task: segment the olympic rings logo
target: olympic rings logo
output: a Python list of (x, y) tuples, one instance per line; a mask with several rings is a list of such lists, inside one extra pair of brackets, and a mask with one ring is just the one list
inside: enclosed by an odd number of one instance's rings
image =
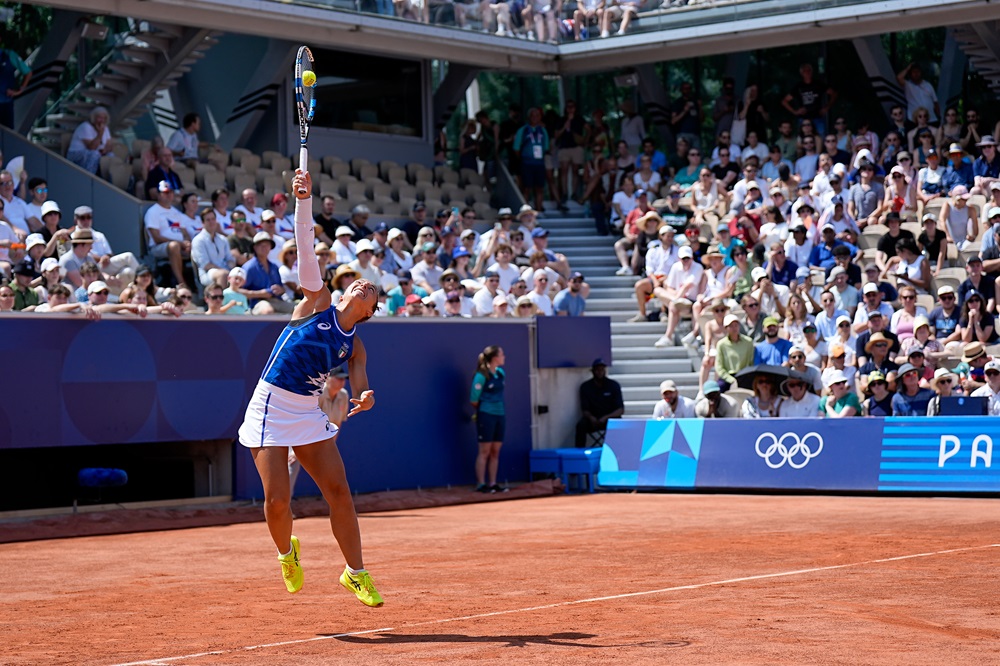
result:
[[(779, 469), (786, 464), (793, 469), (801, 469), (807, 465), (809, 461), (819, 455), (823, 451), (824, 441), (821, 435), (815, 432), (808, 433), (800, 438), (798, 434), (791, 432), (785, 433), (779, 438), (775, 434), (767, 432), (760, 435), (756, 440), (755, 447), (756, 452), (766, 463), (771, 469)], [(770, 444), (763, 450), (760, 445), (770, 439)], [(811, 438), (815, 443), (815, 449), (811, 448), (808, 442)]]

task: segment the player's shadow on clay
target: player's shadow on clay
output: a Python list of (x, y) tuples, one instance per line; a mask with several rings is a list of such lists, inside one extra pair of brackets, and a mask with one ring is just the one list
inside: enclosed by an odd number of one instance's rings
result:
[[(548, 635), (501, 635), (473, 636), (458, 634), (408, 634), (386, 633), (367, 636), (334, 636), (338, 641), (368, 645), (418, 643), (498, 643), (505, 647), (526, 647), (530, 645), (542, 645), (581, 648), (638, 647), (651, 645), (652, 641), (629, 644), (602, 645), (580, 641), (597, 638), (598, 635), (575, 632), (562, 632)], [(682, 647), (687, 645), (687, 641), (656, 641), (657, 647)]]

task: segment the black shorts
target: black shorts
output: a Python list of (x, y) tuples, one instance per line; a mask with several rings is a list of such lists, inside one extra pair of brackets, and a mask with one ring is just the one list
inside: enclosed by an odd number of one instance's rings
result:
[(522, 163), (521, 168), (521, 177), (523, 187), (527, 189), (539, 188), (540, 189), (546, 187), (546, 173), (544, 164), (526, 164)]
[(481, 411), (477, 413), (477, 438), (479, 442), (496, 442), (503, 441), (505, 429), (505, 416), (485, 413)]

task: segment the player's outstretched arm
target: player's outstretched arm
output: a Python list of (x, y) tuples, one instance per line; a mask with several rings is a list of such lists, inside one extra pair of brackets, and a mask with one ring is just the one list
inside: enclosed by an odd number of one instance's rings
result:
[(328, 309), (331, 305), (331, 294), (322, 281), (318, 259), (313, 251), (315, 236), (311, 197), (312, 186), (311, 175), (296, 168), (296, 174), (293, 178), (292, 189), (296, 196), (295, 213), (295, 234), (296, 244), (299, 250), (298, 263), (299, 283), (304, 296), (293, 312), (293, 318), (298, 319)]
[(357, 413), (371, 409), (375, 405), (374, 393), (369, 387), (366, 368), (366, 351), (360, 337), (355, 333), (355, 337), (352, 355), (348, 361), (348, 370), (350, 385), (354, 396), (350, 401), (353, 406), (347, 416), (349, 418)]

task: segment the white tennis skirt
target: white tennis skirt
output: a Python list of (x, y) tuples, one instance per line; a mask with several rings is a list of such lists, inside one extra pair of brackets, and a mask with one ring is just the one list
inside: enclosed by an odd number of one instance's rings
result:
[(297, 395), (260, 380), (257, 385), (246, 410), (244, 421), (238, 432), (238, 438), (241, 444), (251, 449), (271, 446), (302, 446), (330, 439), (338, 435), (338, 427), (331, 423), (319, 406), (317, 397)]

